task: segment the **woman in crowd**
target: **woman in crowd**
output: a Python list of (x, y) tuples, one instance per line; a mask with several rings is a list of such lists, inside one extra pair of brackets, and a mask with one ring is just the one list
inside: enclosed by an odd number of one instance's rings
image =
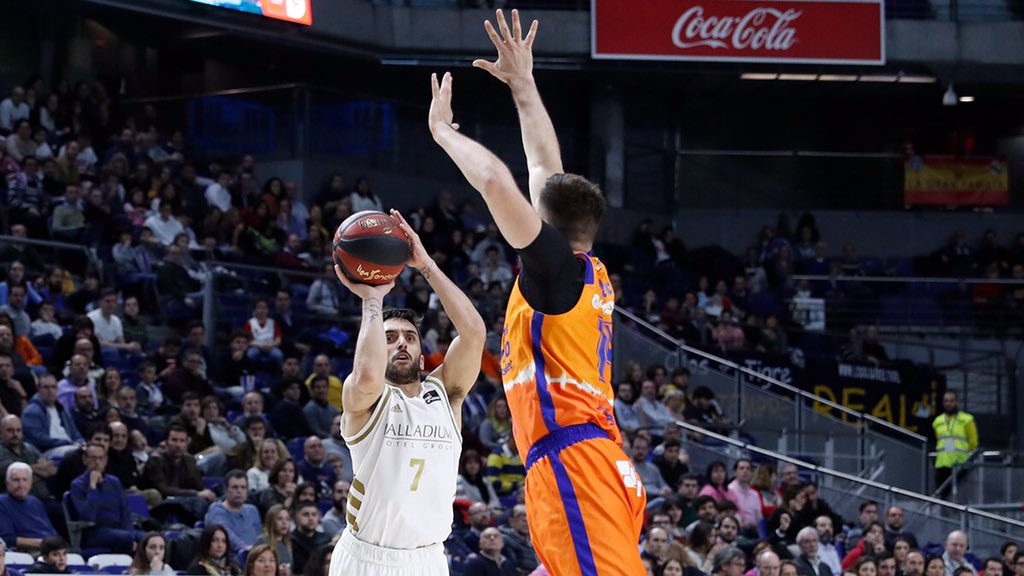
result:
[(134, 576), (175, 576), (175, 570), (165, 562), (166, 548), (166, 542), (163, 536), (157, 532), (151, 532), (144, 535), (138, 542), (132, 563), (127, 574)]
[(796, 543), (796, 536), (800, 529), (814, 521), (812, 517), (808, 521), (807, 500), (804, 485), (788, 486), (780, 505), (769, 519), (767, 525), (773, 544), (787, 545)]
[(893, 555), (896, 561), (896, 564), (901, 572), (904, 565), (908, 554), (912, 547), (906, 537), (902, 536), (897, 536), (893, 542)]
[(778, 495), (776, 491), (776, 471), (774, 465), (761, 465), (756, 468), (751, 485), (756, 490), (761, 501), (762, 514), (764, 518), (771, 518), (780, 503)]
[(721, 461), (714, 461), (707, 465), (705, 480), (705, 484), (698, 495), (706, 495), (711, 497), (717, 502), (722, 500), (731, 499), (728, 492), (728, 477), (726, 465)]
[(281, 458), (276, 440), (268, 439), (261, 440), (256, 457), (256, 463), (246, 471), (250, 490), (254, 492), (258, 492), (270, 486), (269, 476), (271, 471)]
[(290, 460), (279, 460), (272, 468), (268, 477), (269, 483), (268, 487), (257, 493), (256, 498), (256, 504), (260, 511), (265, 514), (273, 505), (280, 504), (290, 510), (296, 491), (296, 470), (295, 463)]
[(879, 522), (872, 522), (865, 530), (863, 536), (857, 546), (848, 552), (842, 563), (842, 568), (846, 569), (854, 566), (858, 566), (858, 561), (864, 556), (875, 557), (886, 549), (884, 534), (884, 526)]
[(278, 504), (271, 507), (264, 516), (263, 530), (255, 544), (273, 546), (276, 550), (278, 562), (282, 569), (287, 568), (290, 573), (293, 558), (290, 534), (292, 517), (289, 510), (282, 505)]
[(494, 507), (499, 506), (499, 501), (492, 485), (484, 479), (484, 461), (476, 450), (468, 449), (462, 454), (459, 470), (459, 475), (457, 479), (457, 493), (462, 497)]
[(101, 413), (110, 408), (118, 408), (118, 403), (117, 397), (122, 385), (121, 375), (119, 370), (115, 368), (107, 368), (104, 372), (97, 388), (97, 392)]
[(229, 539), (226, 531), (220, 524), (211, 524), (204, 528), (199, 538), (197, 556), (187, 570), (187, 574), (198, 576), (240, 576), (241, 570), (229, 554), (230, 548)]
[(878, 566), (876, 560), (872, 557), (866, 556), (860, 558), (856, 563), (856, 570), (857, 576), (877, 576), (878, 572)]
[(510, 436), (512, 423), (507, 401), (503, 396), (497, 394), (488, 407), (487, 417), (481, 425), (479, 436), (481, 441), (491, 453), (501, 453), (503, 442)]
[(926, 563), (925, 576), (945, 576), (945, 560), (940, 556), (932, 556), (927, 559)]
[(711, 574), (711, 565), (712, 559), (717, 547), (717, 536), (715, 527), (710, 522), (700, 521), (692, 528), (687, 544), (687, 552), (693, 565), (697, 567), (706, 574)]
[(261, 544), (257, 544), (250, 549), (246, 558), (244, 573), (245, 576), (285, 576), (285, 572), (279, 572), (280, 567), (277, 553), (274, 547)]
[(799, 572), (799, 568), (795, 562), (791, 560), (785, 560), (781, 562), (780, 569), (780, 576), (798, 576)]

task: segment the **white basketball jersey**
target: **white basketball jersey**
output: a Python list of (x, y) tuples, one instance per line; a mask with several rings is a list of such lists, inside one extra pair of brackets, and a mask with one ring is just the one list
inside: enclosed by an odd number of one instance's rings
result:
[(351, 451), (354, 474), (347, 506), (348, 529), (362, 542), (391, 549), (413, 549), (443, 542), (450, 533), (462, 439), (442, 383), (432, 375), (423, 382), (419, 395), (409, 398), (397, 387), (386, 384), (383, 394), (366, 425), (353, 436), (343, 436)]

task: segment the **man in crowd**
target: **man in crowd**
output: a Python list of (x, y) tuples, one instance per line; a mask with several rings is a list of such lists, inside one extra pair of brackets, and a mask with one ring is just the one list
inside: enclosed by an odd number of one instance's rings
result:
[(31, 490), (32, 495), (41, 499), (47, 499), (50, 495), (45, 480), (55, 474), (57, 469), (53, 461), (43, 457), (35, 447), (23, 441), (23, 430), (20, 418), (14, 415), (9, 415), (0, 419), (0, 474), (4, 473), (14, 463), (19, 462), (27, 464), (33, 472)]
[(310, 384), (311, 399), (302, 409), (312, 433), (321, 438), (326, 438), (332, 434), (331, 426), (335, 418), (341, 415), (338, 409), (328, 403), (328, 391), (329, 385), (328, 378), (318, 375), (314, 375)]
[(832, 517), (828, 515), (821, 515), (816, 518), (814, 526), (817, 532), (819, 540), (818, 556), (820, 561), (829, 567), (833, 575), (837, 575), (842, 573), (840, 555), (834, 543), (835, 540)]
[(497, 528), (489, 527), (482, 532), (480, 539), (480, 553), (468, 560), (464, 568), (464, 576), (513, 576), (517, 574), (515, 562), (507, 557), (502, 553), (505, 546), (502, 534)]
[(649, 453), (649, 442), (646, 437), (638, 435), (632, 442), (632, 461), (637, 473), (641, 478), (649, 499), (648, 505), (656, 507), (661, 502), (655, 502), (655, 498), (667, 496), (672, 490), (663, 479), (659, 470), (655, 465), (646, 461)]
[(195, 458), (188, 453), (189, 436), (186, 430), (179, 425), (170, 425), (168, 429), (164, 448), (156, 451), (147, 461), (143, 473), (144, 486), (158, 491), (165, 500), (172, 498), (182, 506), (188, 515), (182, 522), (190, 524), (203, 517), (209, 504), (216, 499), (216, 495), (204, 486), (201, 476), (196, 465)]
[(924, 576), (926, 559), (923, 553), (920, 550), (914, 549), (907, 553), (906, 559), (902, 568), (902, 572), (903, 576)]
[(318, 549), (332, 541), (330, 536), (317, 530), (321, 518), (317, 503), (305, 501), (299, 504), (295, 509), (294, 516), (295, 528), (291, 535), (293, 566), (305, 566), (308, 560)]
[(44, 452), (47, 458), (63, 457), (67, 452), (75, 449), (84, 440), (68, 410), (57, 401), (57, 383), (53, 375), (46, 374), (39, 377), (37, 392), (23, 412), (23, 426), (25, 438), (38, 449)]
[(32, 469), (24, 462), (16, 462), (7, 467), (5, 474), (7, 494), (0, 496), (0, 537), (5, 543), (9, 542), (20, 551), (33, 553), (39, 550), (44, 538), (58, 536), (57, 532), (49, 520), (43, 504), (39, 499), (29, 493), (33, 483)]
[(750, 486), (753, 476), (753, 467), (751, 461), (741, 457), (733, 464), (735, 479), (728, 486), (728, 492), (737, 506), (739, 518), (745, 528), (756, 528), (763, 515), (761, 509), (761, 499), (757, 491)]
[(821, 561), (818, 554), (820, 542), (816, 528), (808, 526), (800, 530), (797, 535), (797, 542), (800, 552), (795, 559), (801, 576), (833, 576), (833, 573), (829, 567)]
[(262, 524), (258, 510), (254, 505), (246, 503), (248, 496), (248, 480), (245, 472), (236, 469), (229, 472), (226, 476), (226, 499), (222, 502), (214, 502), (209, 508), (205, 516), (206, 525), (217, 524), (223, 525), (227, 532), (232, 554), (251, 548), (260, 535)]
[(305, 381), (307, 388), (311, 391), (313, 379), (317, 377), (328, 378), (328, 385), (327, 402), (334, 407), (340, 412), (343, 410), (342, 397), (342, 383), (341, 379), (331, 373), (332, 366), (330, 358), (324, 354), (320, 354), (315, 357), (313, 361), (313, 372)]
[(131, 554), (142, 533), (134, 529), (131, 512), (128, 508), (124, 489), (116, 477), (105, 473), (108, 457), (106, 446), (98, 443), (91, 443), (85, 447), (85, 460), (86, 472), (74, 480), (71, 485), (71, 499), (78, 519), (95, 523), (83, 534), (83, 545), (89, 547), (108, 548), (118, 554)]
[(117, 291), (112, 288), (105, 288), (100, 292), (99, 307), (87, 315), (93, 321), (94, 331), (103, 348), (111, 348), (121, 351), (136, 353), (141, 352), (141, 346), (136, 342), (126, 342), (124, 338), (123, 325), (121, 320), (117, 315)]
[[(528, 574), (538, 567), (539, 561), (532, 543), (525, 505), (517, 504), (513, 508), (507, 525), (499, 528), (503, 538), (507, 554), (514, 564), (519, 573)], [(485, 553), (485, 543), (481, 540), (481, 554)]]
[(965, 568), (969, 569), (972, 575), (976, 575), (976, 571), (972, 564), (965, 557), (968, 546), (968, 538), (966, 533), (958, 530), (955, 530), (949, 533), (945, 541), (944, 550), (942, 557), (945, 564), (945, 570), (946, 576), (953, 576), (956, 570), (960, 568)]
[(905, 539), (913, 549), (919, 548), (918, 542), (914, 534), (909, 531), (905, 530), (905, 521), (904, 510), (900, 506), (892, 505), (887, 511), (885, 525), (885, 539), (887, 547), (892, 548), (897, 537), (901, 537)]
[(297, 463), (298, 472), (301, 478), (315, 486), (319, 497), (330, 498), (337, 478), (333, 469), (327, 462), (322, 440), (316, 436), (309, 436), (304, 443), (303, 459)]
[(860, 503), (858, 517), (858, 524), (851, 528), (847, 534), (846, 543), (846, 549), (849, 551), (856, 547), (868, 526), (878, 521), (878, 503), (872, 500)]
[(184, 428), (189, 434), (189, 453), (195, 455), (214, 445), (208, 424), (200, 412), (200, 399), (194, 392), (188, 391), (181, 396), (181, 406), (179, 414), (170, 420), (171, 425), (177, 424)]
[(339, 480), (335, 483), (332, 498), (332, 507), (323, 517), (321, 525), (324, 533), (332, 537), (341, 533), (347, 524), (346, 508), (348, 500), (349, 491), (351, 483), (345, 480)]

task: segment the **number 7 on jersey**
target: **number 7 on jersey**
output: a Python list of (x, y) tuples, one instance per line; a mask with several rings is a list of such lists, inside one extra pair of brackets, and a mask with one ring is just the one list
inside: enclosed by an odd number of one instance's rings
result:
[(410, 491), (414, 492), (418, 490), (419, 483), (425, 467), (425, 460), (421, 458), (411, 458), (408, 466), (417, 468), (415, 475), (410, 487)]

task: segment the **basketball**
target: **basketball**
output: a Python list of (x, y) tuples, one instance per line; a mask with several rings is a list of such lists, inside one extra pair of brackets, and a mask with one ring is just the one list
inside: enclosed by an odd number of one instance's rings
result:
[(388, 214), (376, 211), (363, 211), (352, 215), (341, 224), (336, 231), (333, 242), (334, 260), (348, 278), (355, 282), (371, 285), (381, 285), (393, 281), (404, 269), (411, 253), (410, 240), (400, 227), (398, 221)]

